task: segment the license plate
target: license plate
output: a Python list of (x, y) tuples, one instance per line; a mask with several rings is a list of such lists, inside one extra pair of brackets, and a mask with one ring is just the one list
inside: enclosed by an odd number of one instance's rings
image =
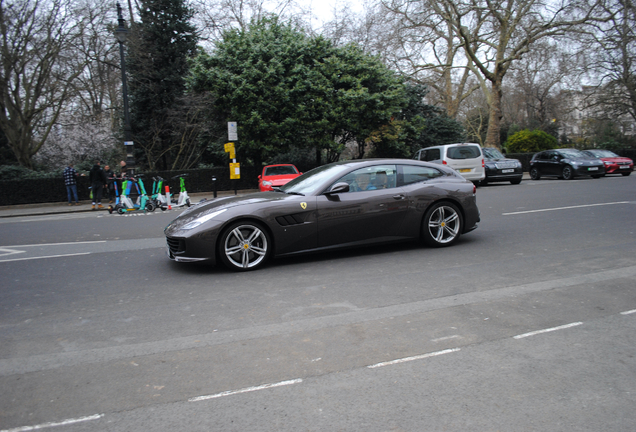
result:
[(621, 168), (619, 169), (629, 169), (629, 165), (623, 165), (619, 167)]
[(501, 173), (510, 173), (514, 172), (514, 169), (505, 169), (501, 171), (503, 172)]
[(462, 173), (471, 172), (471, 169), (460, 169), (459, 172)]
[(598, 170), (598, 167), (591, 167), (587, 169), (590, 171), (594, 171)]

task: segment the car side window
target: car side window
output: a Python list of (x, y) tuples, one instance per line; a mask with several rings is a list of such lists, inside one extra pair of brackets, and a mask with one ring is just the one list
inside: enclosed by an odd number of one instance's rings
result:
[(438, 148), (433, 148), (431, 149), (427, 149), (425, 152), (424, 157), (419, 160), (422, 160), (427, 161), (431, 161), (440, 160), (441, 158), (440, 153), (440, 149)]
[(392, 188), (396, 187), (397, 179), (397, 170), (395, 165), (378, 165), (359, 169), (348, 174), (337, 180), (334, 184), (342, 182), (348, 183), (350, 188), (349, 192), (356, 192)]
[(400, 185), (407, 185), (419, 182), (424, 181), (443, 176), (443, 173), (435, 168), (409, 165), (400, 165), (401, 173)]

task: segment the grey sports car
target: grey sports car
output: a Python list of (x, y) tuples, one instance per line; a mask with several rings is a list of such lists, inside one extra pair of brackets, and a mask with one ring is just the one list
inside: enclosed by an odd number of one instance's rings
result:
[(405, 159), (366, 159), (328, 164), (309, 171), (273, 191), (221, 198), (202, 202), (186, 210), (165, 228), (169, 258), (180, 262), (207, 261), (215, 263), (218, 259), (231, 269), (241, 271), (259, 268), (270, 258), (347, 247), (355, 247), (378, 243), (411, 240), (420, 240), (432, 247), (448, 246), (456, 242), (461, 235), (476, 228), (481, 216), (476, 204), (475, 186), (451, 169), (440, 165)]

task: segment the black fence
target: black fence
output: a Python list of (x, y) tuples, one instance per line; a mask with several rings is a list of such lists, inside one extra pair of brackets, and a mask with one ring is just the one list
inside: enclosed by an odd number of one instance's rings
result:
[[(178, 171), (167, 171), (145, 172), (141, 174), (146, 190), (150, 195), (153, 185), (153, 177), (160, 176), (164, 179), (164, 187), (169, 185), (171, 192), (179, 193), (180, 181), (178, 175), (185, 174), (185, 185), (188, 193), (205, 192), (212, 192), (215, 188), (219, 191), (239, 189), (250, 189), (258, 187), (257, 172), (253, 167), (241, 167), (241, 178), (237, 180), (229, 180), (229, 167), (215, 167), (208, 169), (198, 169)], [(0, 181), (0, 206), (35, 203), (62, 202), (67, 201), (67, 193), (63, 178), (53, 178), (15, 180), (9, 181)], [(90, 182), (88, 176), (79, 176), (77, 182), (79, 200), (90, 200)]]
[[(229, 167), (215, 167), (208, 169), (198, 169), (179, 171), (166, 171), (144, 172), (142, 178), (148, 193), (152, 193), (153, 177), (160, 176), (164, 179), (164, 184), (170, 187), (171, 192), (179, 192), (180, 181), (177, 175), (186, 173), (185, 180), (186, 188), (189, 193), (204, 192), (210, 192), (214, 190), (223, 191), (238, 189), (250, 189), (257, 188), (259, 171), (252, 167), (241, 167), (241, 180), (229, 180)], [(0, 206), (35, 203), (62, 202), (67, 200), (67, 194), (63, 179), (59, 178), (35, 179), (0, 181)], [(78, 194), (80, 200), (90, 200), (90, 183), (88, 177), (78, 177)], [(507, 154), (507, 157), (520, 160), (524, 171), (529, 171), (529, 163), (534, 153), (522, 153), (518, 154)], [(623, 149), (614, 151), (621, 156), (636, 159), (636, 149)], [(214, 183), (212, 178), (217, 178)]]

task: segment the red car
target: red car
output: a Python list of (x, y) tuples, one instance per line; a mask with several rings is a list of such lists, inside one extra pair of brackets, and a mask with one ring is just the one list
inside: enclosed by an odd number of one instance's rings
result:
[(272, 191), (274, 187), (279, 187), (302, 174), (293, 164), (278, 164), (276, 165), (269, 165), (264, 167), (262, 174), (258, 176), (259, 182), (259, 187), (260, 191)]
[(592, 157), (602, 160), (606, 169), (606, 174), (621, 174), (624, 176), (629, 176), (633, 170), (633, 161), (629, 158), (619, 156), (612, 152), (613, 151), (598, 149), (591, 149), (589, 150), (584, 150), (584, 153)]

